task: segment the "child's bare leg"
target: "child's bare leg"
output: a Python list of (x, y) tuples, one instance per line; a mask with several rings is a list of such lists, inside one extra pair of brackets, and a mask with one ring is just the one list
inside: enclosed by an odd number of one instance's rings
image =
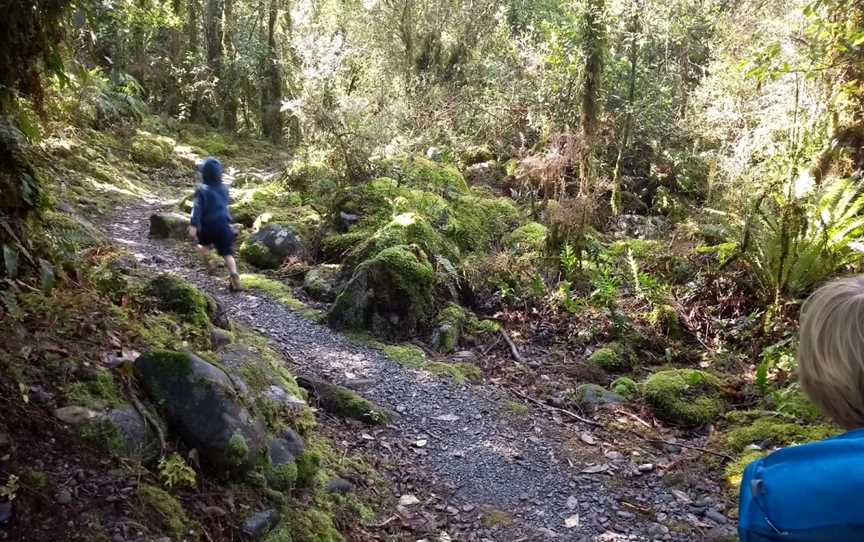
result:
[(224, 256), (224, 260), (226, 267), (229, 271), (230, 274), (235, 275), (237, 274), (237, 268), (235, 258), (231, 255)]
[(241, 289), (240, 280), (237, 271), (236, 261), (232, 255), (227, 255), (223, 257), (227, 268), (230, 274), (229, 281), (229, 285), (231, 290), (237, 291)]
[(197, 249), (202, 260), (206, 268), (208, 273), (212, 273), (214, 269), (212, 263), (210, 259), (210, 248), (206, 246), (198, 245)]

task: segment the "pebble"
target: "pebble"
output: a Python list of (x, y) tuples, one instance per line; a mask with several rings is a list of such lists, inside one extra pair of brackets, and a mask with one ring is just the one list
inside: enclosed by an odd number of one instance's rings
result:
[(253, 514), (245, 519), (242, 526), (243, 533), (253, 539), (257, 539), (261, 537), (278, 524), (281, 517), (280, 513), (275, 509), (268, 509)]
[(725, 515), (714, 509), (708, 509), (705, 513), (705, 517), (719, 524), (725, 524), (728, 520)]
[(345, 494), (350, 493), (353, 489), (353, 485), (350, 481), (340, 478), (336, 478), (329, 481), (326, 486), (326, 490), (331, 493)]
[(621, 510), (616, 512), (616, 514), (619, 518), (624, 519), (631, 519), (635, 516), (634, 515), (633, 513)]
[(620, 461), (624, 459), (624, 455), (619, 452), (612, 450), (605, 452), (605, 457), (611, 461)]
[(58, 504), (65, 505), (72, 503), (72, 494), (69, 490), (64, 488), (59, 490), (56, 495), (56, 501)]
[(640, 471), (638, 472), (646, 473), (651, 472), (655, 469), (655, 465), (650, 463), (645, 463), (647, 464), (641, 464), (636, 468)]

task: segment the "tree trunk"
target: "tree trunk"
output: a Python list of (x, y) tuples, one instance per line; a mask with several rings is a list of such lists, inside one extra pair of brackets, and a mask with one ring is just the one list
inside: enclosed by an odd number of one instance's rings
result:
[(223, 113), (222, 124), (227, 130), (236, 131), (238, 106), (237, 89), (236, 56), (236, 50), (234, 44), (234, 37), (235, 25), (233, 9), (235, 0), (224, 0), (223, 19), (222, 23), (223, 35), (223, 44), (225, 60), (221, 89), (223, 105)]
[(580, 116), (583, 140), (583, 150), (580, 162), (580, 179), (579, 194), (588, 194), (593, 188), (593, 164), (596, 128), (599, 118), (601, 83), (605, 42), (605, 0), (592, 0), (586, 3), (582, 24), (585, 32), (582, 47), (586, 58), (585, 62), (581, 93), (581, 112)]
[(261, 113), (263, 134), (273, 142), (278, 143), (282, 141), (283, 124), (281, 112), (282, 92), (282, 77), (280, 65), (280, 56), (276, 41), (276, 30), (279, 16), (280, 0), (269, 0), (268, 18), (266, 28), (266, 36), (267, 50), (263, 65), (265, 82), (262, 88)]
[(623, 155), (628, 145), (632, 126), (633, 111), (635, 100), (636, 79), (638, 55), (639, 10), (634, 3), (631, 7), (631, 18), (629, 26), (630, 39), (629, 53), (628, 53), (630, 64), (628, 80), (628, 91), (627, 110), (615, 164), (613, 171), (611, 206), (613, 215), (617, 216), (620, 211), (620, 168)]
[(205, 19), (205, 31), (207, 51), (207, 64), (210, 70), (212, 76), (221, 86), (223, 53), (222, 36), (222, 20), (223, 4), (222, 0), (207, 0)]

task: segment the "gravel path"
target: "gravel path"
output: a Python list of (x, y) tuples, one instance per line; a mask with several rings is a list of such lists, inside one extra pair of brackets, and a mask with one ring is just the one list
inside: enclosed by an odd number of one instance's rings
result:
[[(400, 415), (387, 432), (391, 440), (405, 442), (402, 453), (429, 479), (454, 490), (447, 504), (466, 511), (490, 506), (507, 513), (514, 520), (509, 527), (488, 528), (479, 524), (453, 540), (504, 541), (554, 540), (702, 540), (711, 529), (730, 529), (710, 499), (688, 503), (685, 495), (668, 490), (654, 471), (644, 464), (641, 472), (626, 450), (582, 444), (577, 435), (589, 427), (567, 426), (574, 430), (565, 448), (562, 434), (544, 412), (531, 412), (526, 420), (512, 420), (500, 413), (504, 393), (490, 385), (459, 385), (423, 372), (402, 367), (376, 349), (353, 343), (325, 326), (313, 322), (264, 295), (256, 292), (228, 293), (224, 280), (208, 276), (195, 267), (191, 247), (148, 239), (148, 217), (158, 207), (144, 205), (122, 209), (104, 225), (108, 235), (134, 253), (145, 270), (177, 272), (214, 296), (227, 308), (229, 316), (265, 334), (297, 365), (292, 370), (342, 384), (351, 379), (369, 380), (361, 394)], [(428, 442), (421, 450), (412, 446), (419, 438)]]

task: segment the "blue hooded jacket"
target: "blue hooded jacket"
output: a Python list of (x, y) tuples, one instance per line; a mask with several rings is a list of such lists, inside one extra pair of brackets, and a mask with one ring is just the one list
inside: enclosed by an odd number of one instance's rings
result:
[(194, 203), (190, 223), (197, 228), (210, 228), (221, 227), (230, 223), (231, 219), (228, 208), (229, 202), (229, 190), (222, 182), (222, 175), (223, 169), (221, 164), (216, 158), (207, 158), (200, 167), (203, 183), (197, 190), (194, 197)]
[(861, 497), (864, 492), (864, 430), (859, 429), (822, 441), (782, 449), (750, 464), (745, 470), (740, 491), (739, 535), (741, 542), (799, 542), (864, 541), (864, 510), (861, 505)]

